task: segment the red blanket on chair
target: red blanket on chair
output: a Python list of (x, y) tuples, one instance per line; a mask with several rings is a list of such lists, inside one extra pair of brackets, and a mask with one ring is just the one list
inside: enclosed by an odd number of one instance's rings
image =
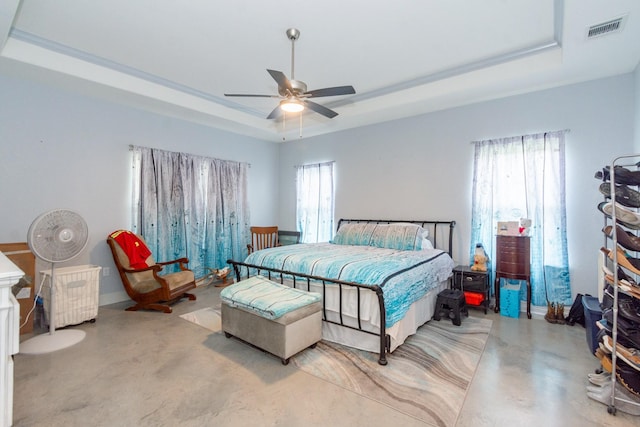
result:
[(110, 235), (120, 246), (128, 257), (131, 268), (136, 269), (148, 267), (146, 260), (151, 255), (151, 251), (147, 247), (143, 241), (136, 235), (130, 231), (124, 230), (119, 230), (114, 232)]

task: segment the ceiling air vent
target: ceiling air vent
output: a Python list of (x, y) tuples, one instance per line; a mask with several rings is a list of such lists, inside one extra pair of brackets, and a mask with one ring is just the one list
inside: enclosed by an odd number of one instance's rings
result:
[(613, 19), (603, 23), (590, 26), (587, 31), (587, 39), (599, 37), (608, 34), (621, 31), (624, 25), (626, 15)]

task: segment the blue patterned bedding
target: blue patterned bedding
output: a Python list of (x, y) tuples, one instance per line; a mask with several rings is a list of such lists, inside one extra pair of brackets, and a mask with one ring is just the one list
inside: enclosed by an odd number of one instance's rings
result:
[(386, 326), (390, 327), (403, 317), (412, 303), (418, 300), (428, 292), (450, 276), (454, 265), (453, 261), (447, 253), (437, 249), (429, 249), (414, 251), (381, 248), (369, 246), (339, 245), (331, 243), (291, 245), (266, 249), (252, 253), (244, 263), (255, 265), (368, 285), (378, 285), (382, 288), (385, 300)]

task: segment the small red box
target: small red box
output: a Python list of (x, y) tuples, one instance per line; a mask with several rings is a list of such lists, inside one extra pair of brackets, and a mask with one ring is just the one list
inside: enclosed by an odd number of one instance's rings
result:
[(483, 294), (479, 293), (464, 291), (465, 299), (466, 303), (472, 305), (480, 305), (484, 301), (484, 297)]

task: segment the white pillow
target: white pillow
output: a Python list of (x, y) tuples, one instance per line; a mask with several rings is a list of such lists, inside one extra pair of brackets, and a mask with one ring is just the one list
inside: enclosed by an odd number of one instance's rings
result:
[(432, 242), (426, 237), (424, 237), (422, 241), (421, 249), (423, 250), (428, 249), (434, 249)]

